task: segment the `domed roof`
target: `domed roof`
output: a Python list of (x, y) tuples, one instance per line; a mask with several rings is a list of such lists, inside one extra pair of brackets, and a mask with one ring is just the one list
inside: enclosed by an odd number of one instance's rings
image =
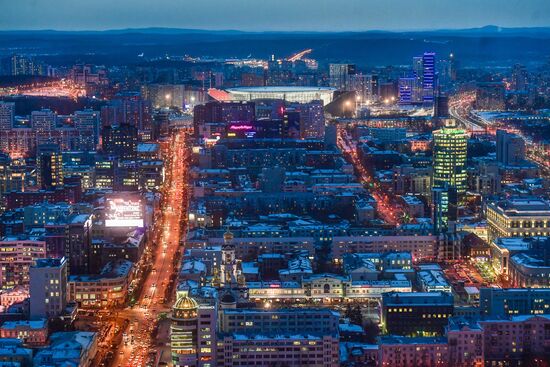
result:
[(236, 302), (236, 298), (235, 297), (231, 292), (227, 292), (221, 297), (220, 302), (225, 303), (234, 303)]
[(186, 292), (185, 293), (181, 292), (184, 294), (178, 294), (178, 298), (177, 299), (173, 306), (173, 309), (182, 310), (194, 310), (198, 309), (198, 303), (192, 298), (188, 296)]
[(233, 233), (228, 230), (228, 231), (224, 233), (223, 237), (225, 242), (227, 242), (233, 240), (234, 236)]

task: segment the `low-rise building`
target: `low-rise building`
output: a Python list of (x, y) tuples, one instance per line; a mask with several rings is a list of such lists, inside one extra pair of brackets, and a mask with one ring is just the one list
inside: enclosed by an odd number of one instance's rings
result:
[(417, 281), (420, 287), (423, 292), (436, 292), (440, 291), (445, 292), (452, 292), (452, 288), (450, 284), (447, 280), (440, 266), (436, 264), (424, 264), (418, 266), (417, 277)]
[(6, 321), (0, 328), (0, 338), (16, 338), (21, 340), (25, 345), (32, 346), (45, 346), (48, 338), (48, 327), (47, 322), (45, 319), (30, 321), (25, 320), (15, 321)]
[(79, 331), (75, 332), (61, 332), (53, 333), (50, 337), (50, 346), (39, 350), (33, 358), (33, 365), (38, 366), (61, 366), (72, 365), (82, 367), (90, 367), (97, 352), (98, 346), (98, 341), (97, 334), (92, 332), (84, 332)]
[(522, 236), (526, 237), (541, 236), (550, 236), (550, 205), (547, 201), (537, 198), (512, 198), (510, 199), (489, 203), (487, 207), (487, 219), (490, 239), (498, 237), (513, 237)]
[(429, 367), (443, 367), (450, 366), (448, 362), (448, 352), (449, 348), (446, 337), (406, 337), (391, 335), (393, 336), (384, 336), (380, 338), (379, 345), (379, 366), (396, 367), (420, 366)]
[(391, 292), (382, 295), (382, 322), (386, 330), (389, 334), (393, 334), (407, 336), (429, 336), (442, 335), (449, 319), (453, 314), (454, 303), (452, 294), (443, 292), (414, 292), (410, 293), (398, 292)]
[(496, 288), (480, 288), (480, 308), (481, 316), (488, 319), (492, 318), (507, 317), (518, 315), (527, 315), (550, 314), (550, 288), (510, 288), (506, 289)]
[(76, 303), (83, 308), (96, 308), (122, 306), (126, 301), (128, 293), (128, 287), (132, 279), (133, 262), (124, 260), (114, 261), (106, 265), (98, 275), (75, 275), (69, 277), (69, 300)]
[(205, 264), (201, 261), (193, 259), (183, 261), (179, 274), (180, 281), (189, 280), (196, 281), (194, 282), (199, 282), (205, 277), (207, 272)]
[(409, 195), (404, 195), (400, 197), (404, 207), (407, 213), (413, 218), (424, 217), (425, 213), (424, 208), (424, 203), (419, 199), (415, 196)]
[[(244, 261), (256, 260), (260, 254), (268, 253), (285, 254), (289, 253), (307, 251), (309, 257), (315, 255), (314, 239), (311, 237), (235, 237), (233, 240), (236, 250), (236, 257)], [(210, 237), (207, 241), (199, 240), (188, 241), (189, 249), (216, 247), (223, 244), (223, 238)]]
[(33, 355), (33, 349), (23, 347), (22, 343), (23, 344), (22, 340), (15, 338), (0, 338), (0, 363), (10, 363), (14, 364), (14, 367), (18, 366), (24, 367), (32, 365)]
[(347, 365), (356, 366), (356, 365), (363, 366), (378, 366), (379, 346), (376, 344), (369, 344), (354, 342), (344, 342), (340, 344), (340, 360), (341, 366), (349, 366)]
[(254, 301), (295, 302), (317, 301), (328, 303), (349, 301), (356, 300), (373, 300), (380, 299), (384, 293), (391, 292), (412, 292), (412, 287), (411, 282), (407, 280), (362, 280), (353, 281), (348, 278), (325, 274), (320, 277), (314, 277), (315, 280), (311, 284), (308, 277), (304, 278), (303, 282), (293, 281), (249, 282), (247, 285), (250, 299)]
[(545, 255), (535, 251), (527, 253), (519, 253), (511, 257), (510, 264), (509, 276), (511, 284), (515, 287), (550, 287), (550, 250)]
[(524, 252), (529, 250), (533, 241), (540, 239), (541, 240), (547, 237), (537, 238), (527, 237), (499, 237), (490, 242), (491, 263), (496, 273), (505, 277), (509, 276), (510, 257), (520, 252)]
[(340, 264), (345, 253), (377, 253), (393, 251), (400, 252), (411, 252), (413, 261), (436, 259), (437, 257), (439, 240), (437, 235), (421, 235), (415, 236), (403, 235), (401, 236), (341, 236), (333, 237), (332, 242), (332, 253), (333, 261)]
[(484, 362), (483, 353), (483, 332), (480, 326), (477, 322), (470, 322), (462, 317), (453, 317), (449, 319), (449, 324), (447, 328), (448, 354), (448, 360), (449, 366), (463, 367), (482, 366)]
[(229, 366), (247, 366), (253, 361), (265, 366), (276, 365), (282, 365), (290, 367), (312, 366), (323, 367), (339, 367), (339, 351), (337, 338), (330, 336), (318, 336), (302, 333), (267, 336), (261, 334), (249, 335), (238, 334), (234, 333), (218, 339), (218, 365)]
[(512, 365), (518, 365), (526, 358), (540, 359), (541, 361), (548, 360), (550, 356), (550, 316), (546, 315), (519, 315), (509, 319), (489, 320), (480, 321), (479, 323), (483, 331), (483, 344), (484, 352), (483, 354), (486, 365), (501, 365), (505, 364)]
[(29, 298), (29, 290), (22, 286), (18, 286), (13, 288), (0, 291), (0, 306), (7, 308), (16, 303), (20, 303)]

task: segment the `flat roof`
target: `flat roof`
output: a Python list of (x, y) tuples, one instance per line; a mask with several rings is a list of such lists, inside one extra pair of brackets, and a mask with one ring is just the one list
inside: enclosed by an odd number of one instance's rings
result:
[(550, 215), (550, 205), (547, 201), (537, 198), (512, 198), (510, 199), (491, 204), (489, 205), (493, 205), (508, 215), (524, 215), (530, 213), (534, 214), (539, 214)]
[(66, 262), (66, 258), (62, 257), (64, 258), (52, 258), (40, 259), (36, 259), (35, 263), (34, 268), (57, 268), (59, 267)]
[(258, 86), (256, 87), (239, 87), (227, 88), (226, 90), (231, 93), (237, 92), (246, 93), (259, 93), (257, 92), (266, 93), (291, 93), (320, 92), (331, 93), (337, 90), (335, 88), (325, 87), (291, 86)]

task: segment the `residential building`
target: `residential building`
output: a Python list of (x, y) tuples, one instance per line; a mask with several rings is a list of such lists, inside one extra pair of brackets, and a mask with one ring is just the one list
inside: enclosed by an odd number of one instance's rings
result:
[(67, 303), (67, 259), (63, 258), (53, 259), (37, 259), (35, 265), (30, 268), (30, 315), (31, 319), (49, 318), (61, 315), (65, 310)]

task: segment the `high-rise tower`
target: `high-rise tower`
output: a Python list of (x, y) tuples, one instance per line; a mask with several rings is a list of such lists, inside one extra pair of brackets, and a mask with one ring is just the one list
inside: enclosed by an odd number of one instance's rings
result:
[(423, 80), (422, 78), (423, 86), (423, 101), (426, 103), (432, 103), (434, 99), (434, 93), (436, 80), (435, 63), (435, 52), (425, 52), (422, 57), (423, 71)]
[(464, 194), (466, 190), (466, 181), (467, 177), (466, 172), (467, 142), (468, 137), (465, 131), (461, 129), (446, 127), (433, 132), (434, 143), (433, 156), (433, 187), (438, 188), (452, 187), (456, 188), (458, 196)]

